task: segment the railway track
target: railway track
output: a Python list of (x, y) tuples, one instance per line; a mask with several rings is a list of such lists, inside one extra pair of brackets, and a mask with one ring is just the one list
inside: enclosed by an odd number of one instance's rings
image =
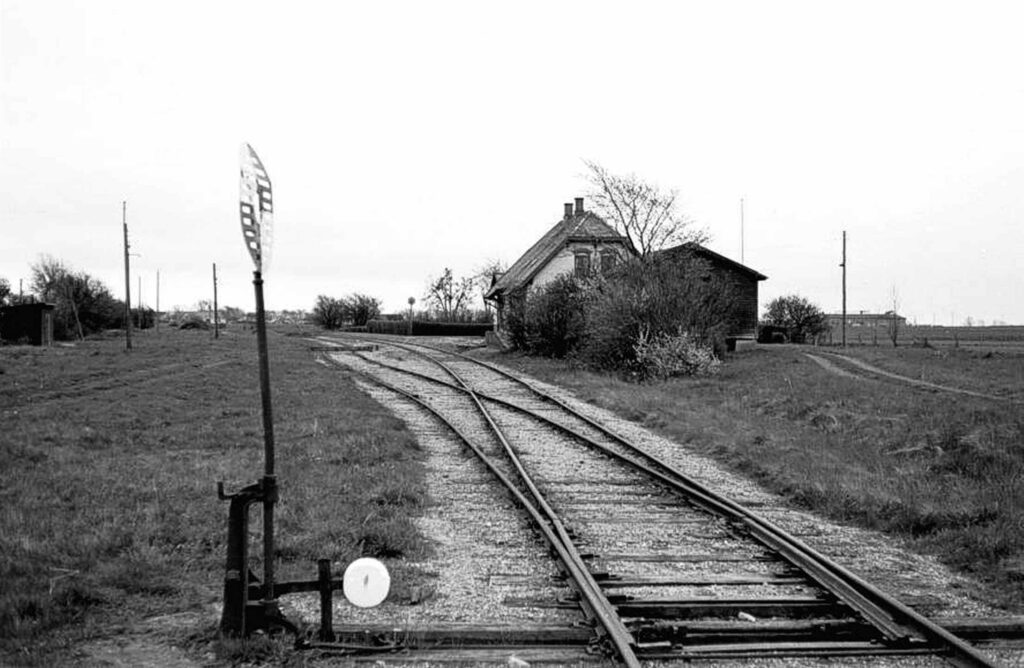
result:
[(739, 504), (699, 484), (681, 471), (563, 402), (499, 368), (447, 349), (375, 338), (378, 351), (369, 353), (350, 345), (344, 352), (322, 351), (325, 358), (355, 370), (366, 379), (421, 407), (458, 437), (523, 510), (546, 541), (574, 595), (558, 604), (579, 607), (593, 630), (595, 644), (626, 665), (637, 666), (644, 660), (743, 659), (784, 656), (811, 657), (936, 657), (958, 666), (995, 665), (976, 649)]

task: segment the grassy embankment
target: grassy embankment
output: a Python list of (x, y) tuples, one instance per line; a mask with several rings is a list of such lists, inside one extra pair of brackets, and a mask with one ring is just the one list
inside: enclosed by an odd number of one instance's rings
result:
[[(991, 600), (1014, 608), (1024, 607), (1024, 404), (917, 390), (893, 381), (871, 381), (835, 376), (802, 355), (801, 348), (764, 348), (733, 355), (717, 377), (639, 385), (576, 369), (565, 363), (511, 356), (499, 357), (499, 361), (571, 390), (580, 396), (715, 458), (756, 479), (800, 505), (833, 518), (908, 538), (913, 546), (991, 584)], [(1024, 353), (943, 351), (877, 348), (855, 352), (877, 366), (932, 381), (1024, 400)]]
[[(77, 645), (152, 614), (198, 611), (210, 623), (198, 633), (213, 635), (221, 592), (225, 554), (227, 503), (216, 499), (215, 482), (224, 479), (230, 492), (261, 477), (263, 448), (255, 337), (250, 331), (232, 328), (215, 341), (209, 332), (167, 330), (136, 333), (133, 352), (124, 352), (122, 338), (108, 338), (46, 349), (17, 346), (0, 348), (0, 645), (0, 664), (45, 665), (75, 663)], [(402, 423), (356, 389), (346, 373), (315, 363), (306, 340), (271, 332), (270, 348), (281, 499), (278, 512), (278, 572), (281, 579), (315, 579), (315, 558), (330, 557), (338, 568), (360, 555), (382, 556), (393, 570), (393, 597), (401, 597), (412, 577), (394, 557), (419, 557), (426, 548), (409, 519), (423, 499), (419, 450)], [(253, 509), (253, 569), (261, 573), (259, 507)]]

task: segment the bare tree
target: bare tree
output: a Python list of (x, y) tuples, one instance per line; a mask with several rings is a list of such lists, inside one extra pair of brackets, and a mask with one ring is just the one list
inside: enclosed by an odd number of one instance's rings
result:
[(889, 336), (894, 347), (898, 347), (898, 339), (900, 331), (900, 322), (898, 312), (900, 303), (898, 290), (894, 285), (891, 292), (892, 300), (892, 309), (890, 313), (889, 326)]
[(657, 186), (642, 180), (634, 174), (620, 175), (613, 174), (597, 162), (583, 161), (590, 172), (586, 175), (592, 187), (589, 193), (593, 209), (627, 238), (636, 250), (644, 257), (661, 248), (690, 241), (700, 243), (706, 240), (706, 234), (693, 228), (693, 220), (678, 210), (678, 190), (666, 191)]
[[(487, 293), (491, 286), (493, 281), (507, 270), (507, 264), (499, 259), (490, 259), (476, 269), (475, 273), (471, 278), (475, 289), (479, 291), (481, 296)], [(489, 302), (483, 300), (485, 311), (489, 314), (492, 306)]]
[(425, 299), (430, 307), (439, 313), (445, 321), (454, 321), (459, 319), (467, 309), (469, 299), (474, 287), (473, 278), (455, 278), (451, 269), (446, 267), (440, 277), (429, 279)]

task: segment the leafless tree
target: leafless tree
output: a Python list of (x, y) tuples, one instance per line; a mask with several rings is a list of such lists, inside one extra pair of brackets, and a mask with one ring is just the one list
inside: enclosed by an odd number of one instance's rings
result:
[(898, 289), (892, 285), (891, 298), (892, 296), (892, 309), (890, 313), (889, 328), (889, 336), (894, 347), (898, 347), (898, 341), (900, 330), (900, 322), (898, 312), (900, 304)]
[(586, 175), (592, 186), (589, 194), (593, 209), (628, 239), (642, 257), (664, 247), (691, 241), (700, 243), (706, 240), (706, 234), (694, 228), (694, 222), (679, 210), (677, 190), (665, 190), (641, 179), (634, 174), (622, 175), (613, 174), (597, 162), (583, 161), (590, 172)]
[[(476, 269), (474, 274), (471, 278), (475, 289), (479, 291), (482, 297), (490, 288), (495, 277), (504, 273), (508, 267), (501, 259), (490, 259)], [(484, 301), (484, 307), (486, 312), (490, 313), (491, 305), (488, 301)]]
[(436, 311), (444, 321), (457, 321), (467, 309), (469, 299), (472, 294), (474, 286), (473, 278), (455, 278), (451, 269), (446, 267), (440, 276), (429, 280), (425, 299), (430, 307)]

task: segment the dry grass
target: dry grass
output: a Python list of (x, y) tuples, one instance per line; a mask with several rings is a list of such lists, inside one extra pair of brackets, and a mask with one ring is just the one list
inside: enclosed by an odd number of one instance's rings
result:
[[(844, 378), (830, 373), (803, 356), (799, 347), (764, 348), (732, 356), (717, 377), (637, 385), (545, 360), (506, 356), (501, 361), (572, 390), (582, 397), (711, 456), (751, 476), (800, 505), (834, 518), (907, 538), (919, 550), (935, 554), (955, 568), (972, 573), (991, 585), (991, 600), (1020, 609), (1024, 601), (1024, 410), (1008, 402), (929, 392), (893, 383)], [(998, 374), (979, 360), (975, 367), (966, 359), (938, 358), (925, 373), (962, 375), (970, 370), (978, 387), (1011, 386), (1024, 365), (1024, 357), (1006, 357)], [(871, 359), (881, 367), (885, 360)]]
[[(229, 330), (217, 341), (206, 332), (168, 330), (136, 334), (134, 351), (126, 353), (119, 338), (94, 339), (69, 348), (2, 347), (0, 351), (0, 579), (0, 662), (43, 665), (67, 662), (81, 640), (150, 614), (209, 609), (219, 601), (225, 554), (227, 504), (216, 499), (215, 481), (226, 480), (229, 490), (255, 481), (262, 473), (262, 433), (254, 335), (246, 330)], [(362, 554), (391, 559), (398, 597), (414, 577), (392, 558), (422, 555), (426, 548), (409, 519), (423, 499), (420, 452), (402, 423), (356, 389), (346, 373), (317, 364), (303, 338), (271, 333), (270, 347), (280, 486), (278, 571), (284, 579), (314, 579), (316, 557), (327, 557), (342, 565)], [(251, 525), (258, 533), (258, 513)]]
[(966, 347), (956, 348), (945, 346), (937, 348), (901, 347), (894, 349), (890, 346), (882, 347), (868, 346), (830, 349), (830, 351), (860, 359), (885, 370), (919, 380), (1024, 401), (1024, 345), (1016, 348), (1006, 347)]

